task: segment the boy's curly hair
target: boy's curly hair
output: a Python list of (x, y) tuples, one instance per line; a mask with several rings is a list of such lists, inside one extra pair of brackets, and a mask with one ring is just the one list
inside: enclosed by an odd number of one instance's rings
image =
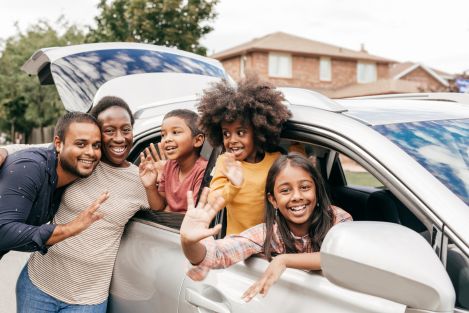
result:
[(254, 143), (257, 148), (267, 151), (273, 151), (278, 145), (283, 124), (291, 117), (291, 113), (288, 109), (282, 102), (284, 98), (283, 94), (277, 90), (269, 83), (260, 81), (256, 76), (249, 76), (245, 79), (240, 81), (236, 87), (225, 80), (221, 81), (205, 91), (197, 107), (199, 114), (199, 127), (205, 134), (213, 146), (219, 146), (223, 145), (223, 138), (221, 126), (221, 122), (231, 123), (237, 120), (241, 120), (252, 125), (254, 134)]

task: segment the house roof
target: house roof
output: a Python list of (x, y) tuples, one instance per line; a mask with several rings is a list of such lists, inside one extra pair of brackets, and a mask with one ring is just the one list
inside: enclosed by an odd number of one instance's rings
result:
[(446, 73), (442, 71), (431, 68), (421, 63), (407, 62), (399, 63), (394, 64), (390, 69), (390, 77), (397, 80), (400, 79), (415, 70), (420, 68), (426, 72), (433, 77), (443, 85), (448, 87), (448, 79), (454, 79), (453, 75)]
[(390, 79), (384, 80), (378, 80), (374, 82), (365, 84), (354, 84), (329, 92), (329, 96), (332, 98), (338, 98), (351, 97), (373, 95), (385, 94), (402, 93), (414, 93), (421, 92), (420, 85), (422, 85), (418, 82), (411, 81)]
[(276, 32), (267, 35), (260, 38), (256, 38), (250, 41), (220, 52), (214, 54), (210, 56), (221, 61), (235, 56), (254, 51), (272, 51), (285, 52), (297, 54), (327, 56), (339, 58), (367, 60), (376, 62), (389, 63), (395, 62), (393, 60), (369, 54), (365, 51), (357, 51), (301, 37), (282, 32)]

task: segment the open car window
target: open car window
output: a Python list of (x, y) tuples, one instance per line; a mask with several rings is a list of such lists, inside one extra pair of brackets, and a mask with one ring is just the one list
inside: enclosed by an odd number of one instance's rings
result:
[[(159, 211), (155, 211), (150, 209), (145, 209), (138, 212), (133, 216), (136, 218), (152, 222), (165, 226), (177, 231), (179, 230), (184, 216), (183, 213)], [(161, 134), (159, 130), (154, 133), (142, 139), (135, 143), (132, 151), (129, 156), (129, 160), (138, 166), (140, 162), (140, 158), (139, 157), (140, 153), (152, 143), (156, 144), (161, 141)], [(217, 159), (211, 156), (214, 154), (212, 146), (211, 146), (206, 139), (201, 151), (201, 156), (202, 156), (209, 161), (204, 177), (201, 188), (201, 191), (206, 182), (207, 172), (210, 173), (211, 169), (214, 165), (216, 160)], [(197, 199), (199, 198), (200, 192), (198, 193)]]

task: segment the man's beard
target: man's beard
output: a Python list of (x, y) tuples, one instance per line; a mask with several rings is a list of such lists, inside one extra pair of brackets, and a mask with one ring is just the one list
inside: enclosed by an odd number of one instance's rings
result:
[(71, 174), (80, 178), (85, 178), (90, 176), (94, 170), (95, 168), (88, 174), (88, 173), (85, 174), (80, 172), (77, 168), (72, 165), (67, 159), (63, 157), (59, 154), (59, 158), (60, 164), (63, 170)]

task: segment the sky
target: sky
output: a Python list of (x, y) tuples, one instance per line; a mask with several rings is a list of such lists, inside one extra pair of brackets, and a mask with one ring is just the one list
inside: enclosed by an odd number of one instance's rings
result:
[[(213, 23), (214, 31), (204, 37), (201, 42), (208, 48), (209, 54), (221, 51), (262, 36), (279, 31), (359, 51), (362, 44), (369, 53), (401, 62), (409, 61), (422, 63), (433, 68), (451, 73), (460, 73), (469, 69), (469, 0), (342, 0), (221, 0), (216, 8), (218, 15)], [(53, 24), (61, 14), (70, 22), (84, 26), (93, 24), (98, 11), (96, 7), (98, 0), (0, 0), (0, 38), (4, 39), (16, 33), (15, 21), (21, 30), (43, 18)]]

